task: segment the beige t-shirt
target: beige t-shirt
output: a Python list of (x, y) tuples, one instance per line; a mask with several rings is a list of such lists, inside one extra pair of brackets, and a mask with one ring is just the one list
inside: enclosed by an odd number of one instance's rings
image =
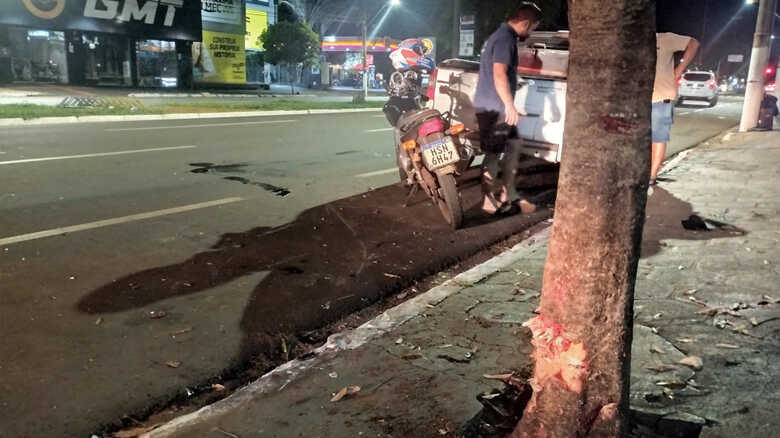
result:
[(678, 88), (674, 71), (675, 67), (674, 58), (675, 53), (686, 49), (691, 39), (690, 37), (678, 35), (673, 33), (657, 33), (657, 57), (656, 74), (652, 101), (655, 103), (665, 100), (676, 100), (678, 93)]

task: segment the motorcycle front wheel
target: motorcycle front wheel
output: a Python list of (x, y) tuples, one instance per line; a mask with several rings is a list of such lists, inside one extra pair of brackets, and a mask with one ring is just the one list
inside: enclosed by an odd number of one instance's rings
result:
[(449, 225), (455, 230), (459, 229), (462, 225), (463, 221), (463, 211), (459, 194), (457, 188), (456, 181), (453, 174), (438, 175), (438, 181), (440, 186), (438, 204), (442, 214)]

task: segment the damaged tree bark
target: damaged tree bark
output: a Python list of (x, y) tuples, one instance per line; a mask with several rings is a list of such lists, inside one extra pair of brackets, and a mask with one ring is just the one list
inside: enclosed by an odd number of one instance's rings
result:
[(544, 277), (540, 314), (525, 324), (533, 331), (535, 370), (531, 383), (535, 392), (512, 438), (620, 437), (626, 430), (628, 407), (634, 288), (640, 251), (649, 176), (651, 103), (656, 57), (654, 0), (623, 0), (605, 3), (601, 0), (569, 0), (571, 42), (564, 152), (554, 225)]

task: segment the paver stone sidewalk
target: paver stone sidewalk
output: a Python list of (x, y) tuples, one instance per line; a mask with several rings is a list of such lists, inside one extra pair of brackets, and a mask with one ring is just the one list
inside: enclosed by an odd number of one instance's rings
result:
[[(767, 133), (729, 134), (730, 139), (703, 145), (674, 160), (649, 199), (646, 230), (636, 293), (631, 395), (638, 436), (678, 436), (687, 430), (704, 437), (775, 437), (780, 424), (776, 411), (780, 403), (780, 328), (778, 307), (780, 276), (780, 193), (780, 132)], [(148, 437), (418, 437), (457, 436), (459, 428), (482, 409), (475, 396), (503, 385), (482, 375), (513, 372), (524, 377), (531, 372), (529, 332), (521, 326), (537, 307), (549, 233), (549, 227), (502, 255), (394, 309), (354, 331), (335, 336), (311, 358), (287, 364), (221, 402), (153, 430)], [(680, 222), (696, 214), (710, 231), (686, 231)], [(361, 390), (332, 403), (332, 396), (348, 386), (359, 386)]]

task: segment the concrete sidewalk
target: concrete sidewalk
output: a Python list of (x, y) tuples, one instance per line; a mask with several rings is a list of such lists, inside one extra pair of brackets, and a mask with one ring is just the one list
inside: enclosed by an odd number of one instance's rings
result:
[[(780, 404), (780, 312), (777, 286), (780, 282), (780, 199), (777, 181), (780, 170), (780, 131), (768, 133), (729, 134), (722, 140), (694, 149), (674, 160), (650, 198), (636, 294), (631, 397), (636, 426), (633, 437), (770, 437), (780, 426), (775, 408)], [(288, 363), (222, 401), (145, 433), (145, 437), (344, 437), (351, 436), (406, 437), (458, 436), (460, 428), (482, 409), (476, 397), (503, 385), (483, 376), (512, 373), (522, 379), (531, 373), (529, 332), (521, 327), (538, 303), (549, 232), (546, 228), (510, 251), (386, 313), (354, 331), (336, 335), (310, 357)], [(704, 219), (709, 231), (688, 231), (680, 223), (695, 214)], [(356, 393), (331, 401), (343, 388)]]

